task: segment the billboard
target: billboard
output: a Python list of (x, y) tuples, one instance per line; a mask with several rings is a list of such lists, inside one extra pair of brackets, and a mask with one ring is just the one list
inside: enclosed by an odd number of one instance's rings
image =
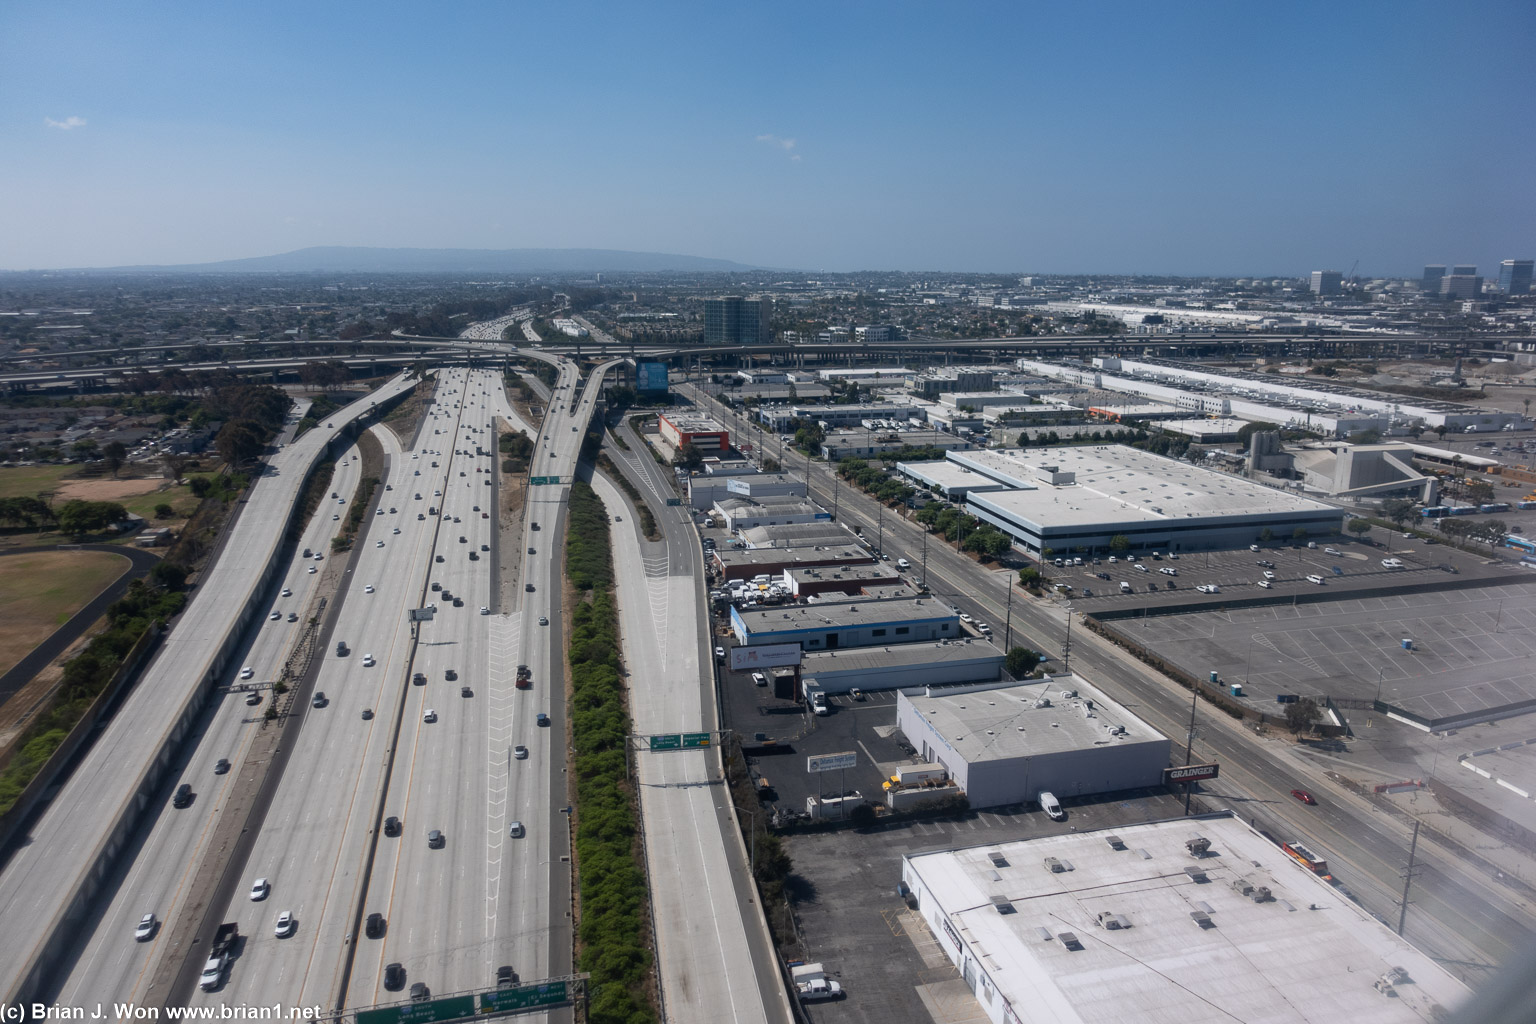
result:
[(845, 769), (855, 767), (857, 760), (856, 752), (848, 751), (821, 755), (807, 756), (807, 772), (815, 773)]
[(750, 497), (751, 493), (751, 488), (749, 482), (733, 477), (726, 479), (726, 489), (728, 493), (737, 494)]
[(664, 392), (668, 390), (668, 369), (667, 364), (659, 362), (641, 362), (637, 364), (636, 383), (637, 390), (643, 392)]
[(1204, 764), (1164, 768), (1164, 784), (1184, 783), (1217, 778), (1219, 773), (1219, 764)]
[(731, 649), (731, 669), (735, 671), (780, 666), (798, 665), (801, 661), (802, 650), (799, 644), (791, 643), (747, 647), (739, 646)]

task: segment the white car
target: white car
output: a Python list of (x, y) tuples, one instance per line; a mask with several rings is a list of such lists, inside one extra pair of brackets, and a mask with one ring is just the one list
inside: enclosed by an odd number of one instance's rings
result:
[(290, 588), (284, 587), (281, 592), (281, 597), (288, 597), (292, 596), (292, 592)]
[(1265, 580), (1272, 580), (1276, 578), (1276, 573), (1271, 570), (1265, 570), (1263, 574)]
[(1262, 588), (1268, 589), (1272, 588), (1273, 584), (1269, 580), (1266, 579), (1258, 581), (1257, 585)]
[(136, 941), (147, 941), (154, 935), (157, 924), (156, 914), (148, 913), (141, 918), (134, 935)]
[(338, 521), (341, 519), (340, 518), (339, 514), (333, 514), (333, 521)]
[(314, 566), (310, 566), (308, 569), (308, 574), (316, 574), (318, 569)]
[(254, 672), (253, 668), (250, 666), (246, 666), (241, 669), (239, 676), (243, 680), (253, 678)]
[(509, 827), (508, 836), (514, 838), (522, 838), (526, 833), (525, 828), (522, 822), (518, 820), (514, 820), (509, 823)]
[(385, 548), (385, 543), (382, 539), (376, 542), (376, 548)]
[(513, 749), (514, 758), (520, 760), (528, 758), (528, 748), (523, 745), (516, 745)]
[(423, 714), (423, 723), (433, 723), (437, 721), (437, 714), (433, 708), (426, 708)]
[(269, 615), (269, 619), (273, 621), (277, 621), (281, 619), (282, 613), (277, 610), (273, 610)]
[(375, 587), (371, 584), (367, 584), (364, 589), (365, 593), (370, 594), (375, 593)]
[(254, 880), (250, 892), (250, 899), (253, 901), (260, 901), (265, 899), (269, 895), (271, 887), (269, 881), (266, 877), (260, 877)]
[(540, 626), (548, 626), (549, 622), (547, 616), (540, 616), (538, 621)]
[(274, 930), (275, 938), (285, 938), (291, 936), (295, 929), (295, 920), (291, 911), (283, 911), (277, 919)]
[(959, 617), (961, 621), (968, 624), (974, 621), (970, 615), (966, 613), (960, 613)]
[(400, 528), (396, 527), (393, 531), (394, 536), (395, 535), (399, 535), (401, 532)]
[(362, 662), (365, 667), (373, 667), (375, 664), (375, 658), (370, 654), (365, 654)]
[(1315, 574), (1309, 574), (1306, 578), (1308, 582), (1310, 582), (1316, 585), (1325, 585), (1325, 581), (1323, 577)]

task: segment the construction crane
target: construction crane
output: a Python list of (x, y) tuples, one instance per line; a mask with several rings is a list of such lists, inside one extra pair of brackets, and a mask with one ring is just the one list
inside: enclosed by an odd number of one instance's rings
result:
[(1354, 262), (1349, 273), (1346, 277), (1345, 280), (1351, 283), (1356, 283), (1355, 271), (1358, 267), (1359, 261), (1358, 257)]

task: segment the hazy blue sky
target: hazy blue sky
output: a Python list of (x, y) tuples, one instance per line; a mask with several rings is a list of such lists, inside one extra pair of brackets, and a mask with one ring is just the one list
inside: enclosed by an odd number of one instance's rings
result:
[(144, 3), (0, 2), (0, 269), (189, 262), (274, 253), (312, 245), (617, 248), (685, 253), (808, 270), (901, 269), (1298, 275), (1323, 266), (1367, 275), (1414, 274), (1424, 262), (1476, 262), (1487, 275), (1501, 258), (1536, 256), (1535, 2), (1116, 3), (698, 3)]

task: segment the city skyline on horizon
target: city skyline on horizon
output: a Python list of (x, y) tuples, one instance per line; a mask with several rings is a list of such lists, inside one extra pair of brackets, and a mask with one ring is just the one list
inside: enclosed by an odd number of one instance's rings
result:
[(1414, 278), (1425, 263), (1474, 263), (1492, 279), (1501, 260), (1531, 256), (1536, 198), (1501, 172), (1536, 159), (1536, 137), (1511, 127), (1507, 104), (1536, 85), (1522, 42), (1536, 34), (1536, 9), (1502, 2), (1448, 22), (1432, 3), (1235, 10), (1202, 3), (1165, 11), (1114, 1), (1057, 11), (978, 2), (957, 18), (914, 3), (866, 10), (806, 5), (710, 13), (682, 3), (639, 11), (612, 4), (557, 10), (370, 8), (371, 18), (284, 2), (257, 10), (131, 10), (97, 2), (23, 2), (9, 8), (0, 48), (0, 269), (29, 270), (195, 264), (327, 246), (438, 248), (590, 248), (683, 254), (803, 272), (1022, 273), (1300, 278), (1322, 268), (1365, 278)]

